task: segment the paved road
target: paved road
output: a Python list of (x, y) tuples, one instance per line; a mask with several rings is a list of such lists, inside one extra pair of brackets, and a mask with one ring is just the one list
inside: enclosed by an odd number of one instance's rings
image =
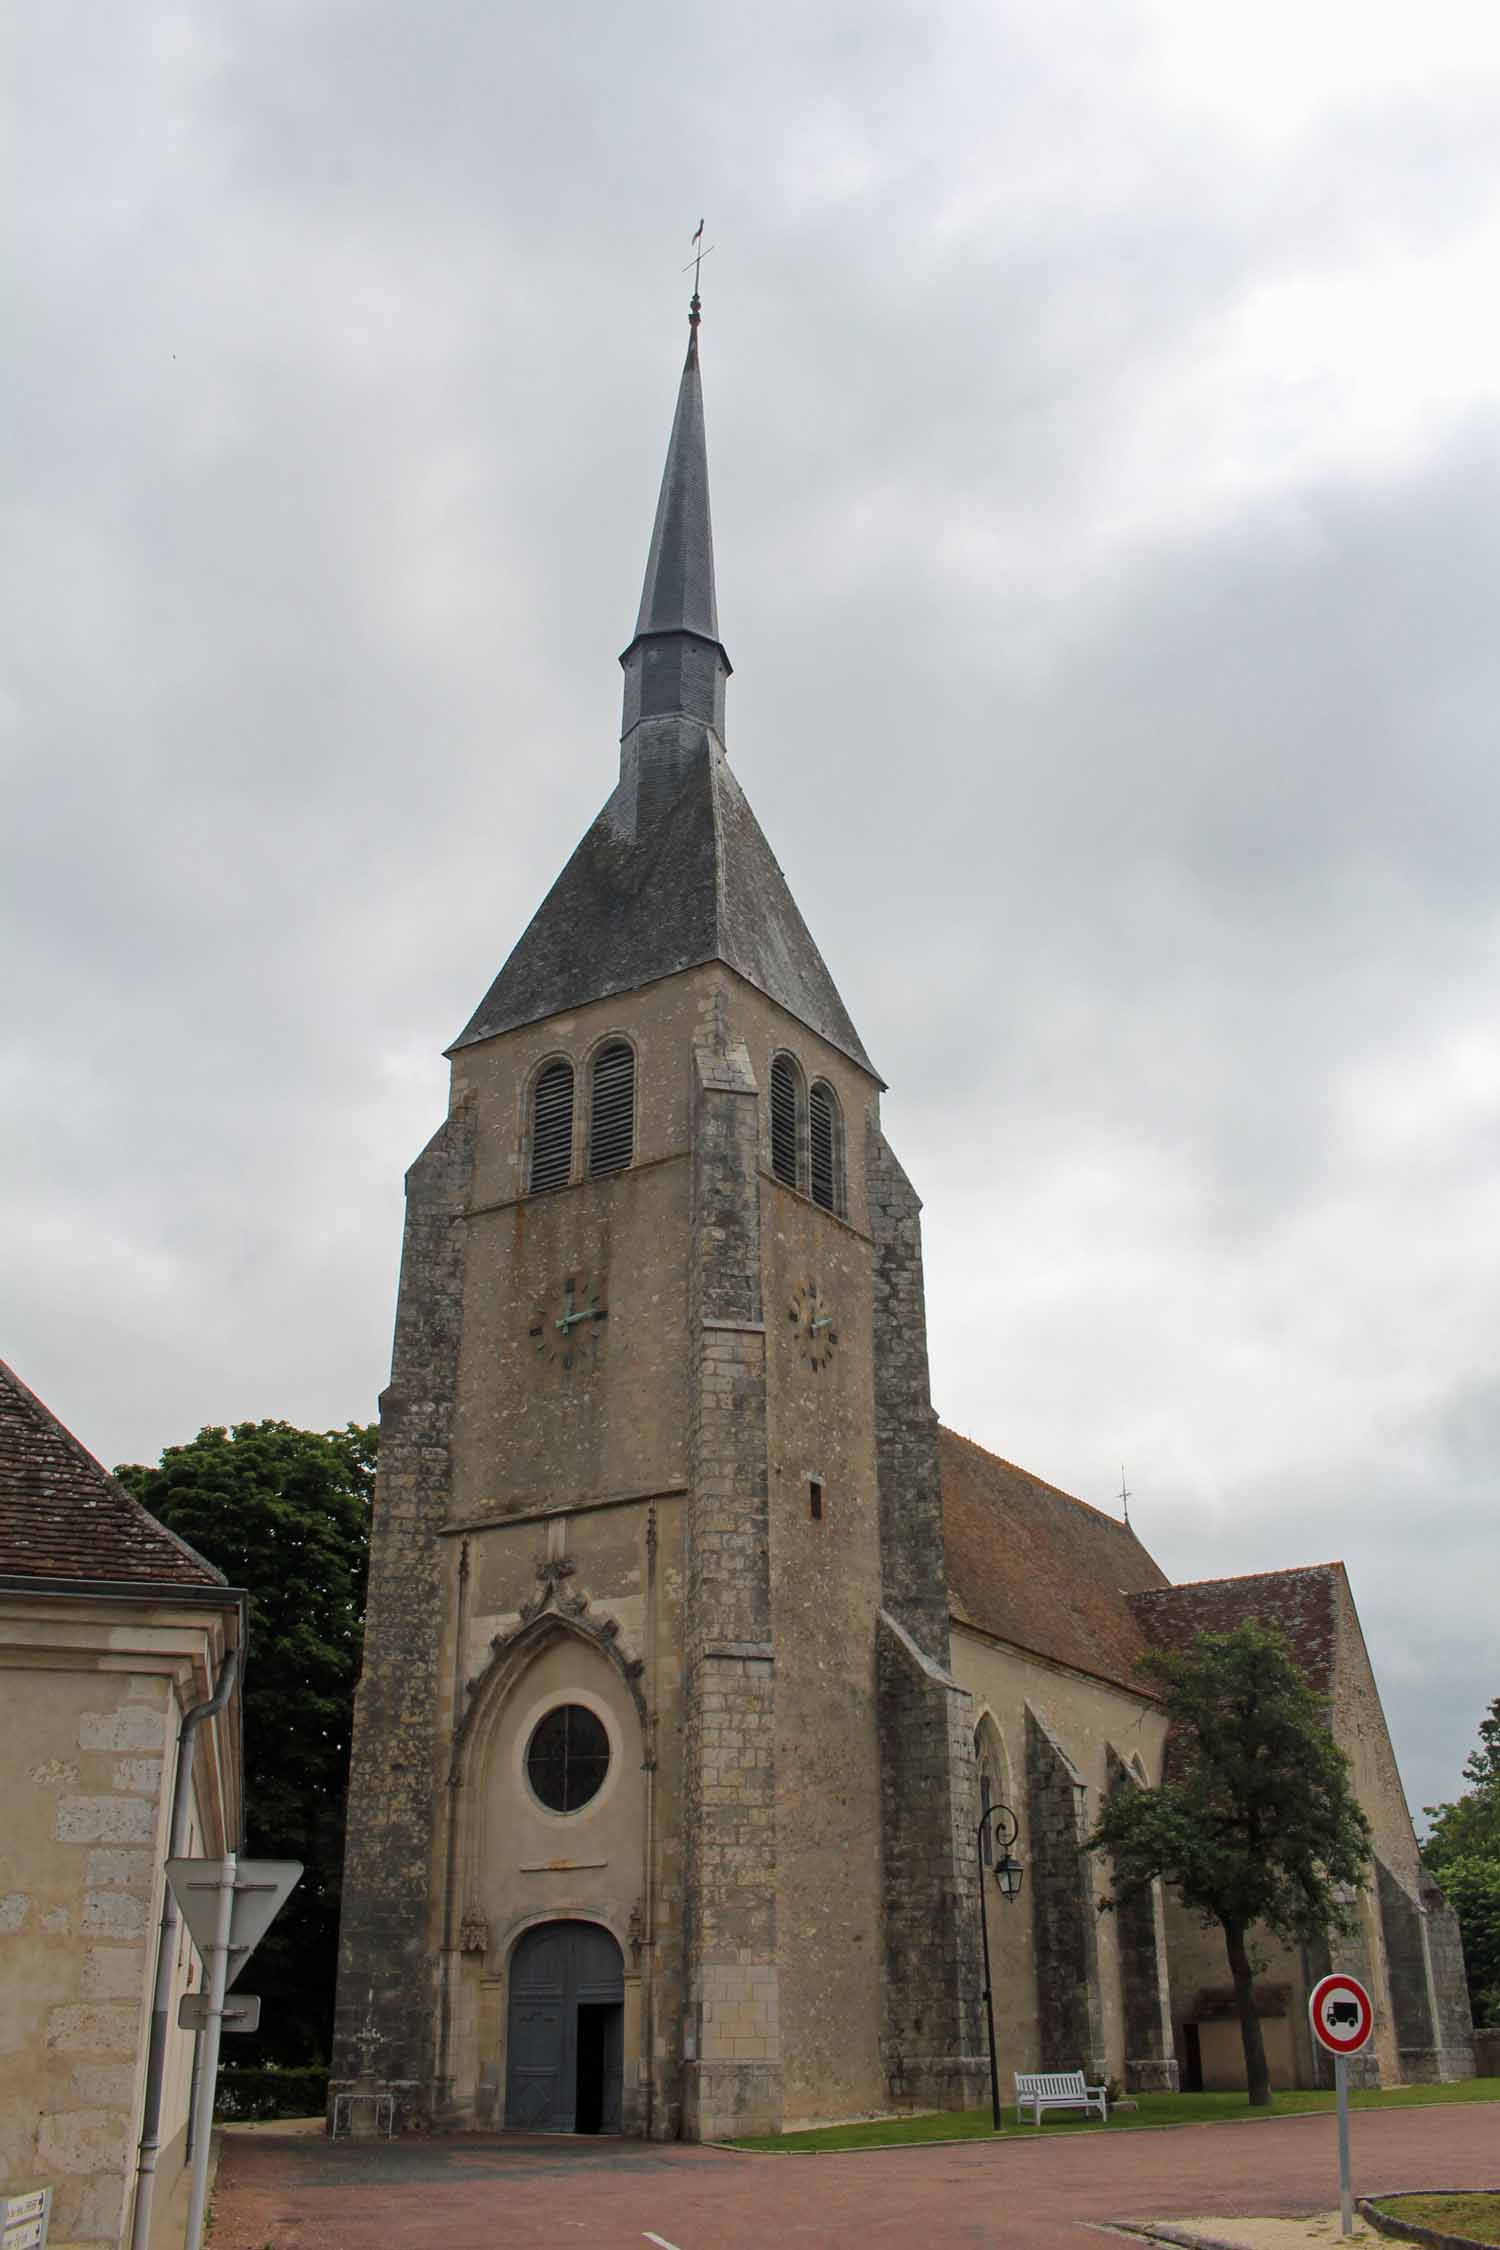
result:
[[(1062, 2135), (835, 2156), (762, 2156), (621, 2141), (474, 2135), (373, 2145), (259, 2134), (226, 2134), (211, 2250), (488, 2250), (551, 2250), (582, 2243), (595, 2250), (897, 2250), (1003, 2245), (1012, 2250), (1104, 2250), (1097, 2227), (1120, 2217), (1218, 2212), (1298, 2215), (1330, 2206), (1337, 2192), (1334, 2119), (1321, 2116), (1174, 2130)], [(1355, 2186), (1363, 2194), (1438, 2185), (1500, 2187), (1500, 2104), (1355, 2113), (1352, 2121)]]

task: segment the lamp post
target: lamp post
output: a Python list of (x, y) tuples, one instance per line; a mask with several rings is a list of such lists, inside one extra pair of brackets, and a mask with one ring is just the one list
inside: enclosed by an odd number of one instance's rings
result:
[(1001, 1802), (987, 1804), (974, 1830), (981, 1913), (981, 1937), (984, 1971), (984, 2000), (987, 2024), (993, 2124), (994, 2131), (1002, 2130), (1001, 2108), (990, 1969), (985, 1878), (985, 1841), (988, 1833), (992, 1842), (993, 1875), (1003, 1898), (1010, 1904), (1019, 1896), (1025, 1872), (1020, 1861), (1013, 1856), (1011, 1848), (1019, 1836), (1019, 1822), (1013, 1811)]

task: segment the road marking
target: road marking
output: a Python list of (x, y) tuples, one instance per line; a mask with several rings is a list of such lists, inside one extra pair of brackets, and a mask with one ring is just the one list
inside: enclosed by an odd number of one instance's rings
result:
[(643, 2239), (660, 2246), (660, 2250), (677, 2250), (677, 2246), (668, 2243), (666, 2239), (657, 2234), (648, 2231), (643, 2234)]

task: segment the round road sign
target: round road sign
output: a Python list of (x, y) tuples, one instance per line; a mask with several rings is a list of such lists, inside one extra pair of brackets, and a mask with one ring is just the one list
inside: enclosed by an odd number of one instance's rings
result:
[(1340, 1971), (1323, 1977), (1313, 1988), (1308, 2003), (1312, 2032), (1323, 2047), (1336, 2056), (1350, 2056), (1364, 2049), (1373, 2032), (1373, 2006), (1369, 1995), (1358, 1979)]

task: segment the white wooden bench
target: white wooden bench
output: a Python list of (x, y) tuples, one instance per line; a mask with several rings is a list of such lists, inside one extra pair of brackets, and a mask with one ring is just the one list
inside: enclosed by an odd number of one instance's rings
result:
[(1034, 2073), (1014, 2073), (1018, 2121), (1023, 2121), (1029, 2106), (1033, 2113), (1034, 2123), (1040, 2128), (1043, 2109), (1083, 2109), (1086, 2115), (1097, 2109), (1102, 2120), (1107, 2120), (1107, 2097), (1105, 2085), (1087, 2086), (1083, 2071)]

